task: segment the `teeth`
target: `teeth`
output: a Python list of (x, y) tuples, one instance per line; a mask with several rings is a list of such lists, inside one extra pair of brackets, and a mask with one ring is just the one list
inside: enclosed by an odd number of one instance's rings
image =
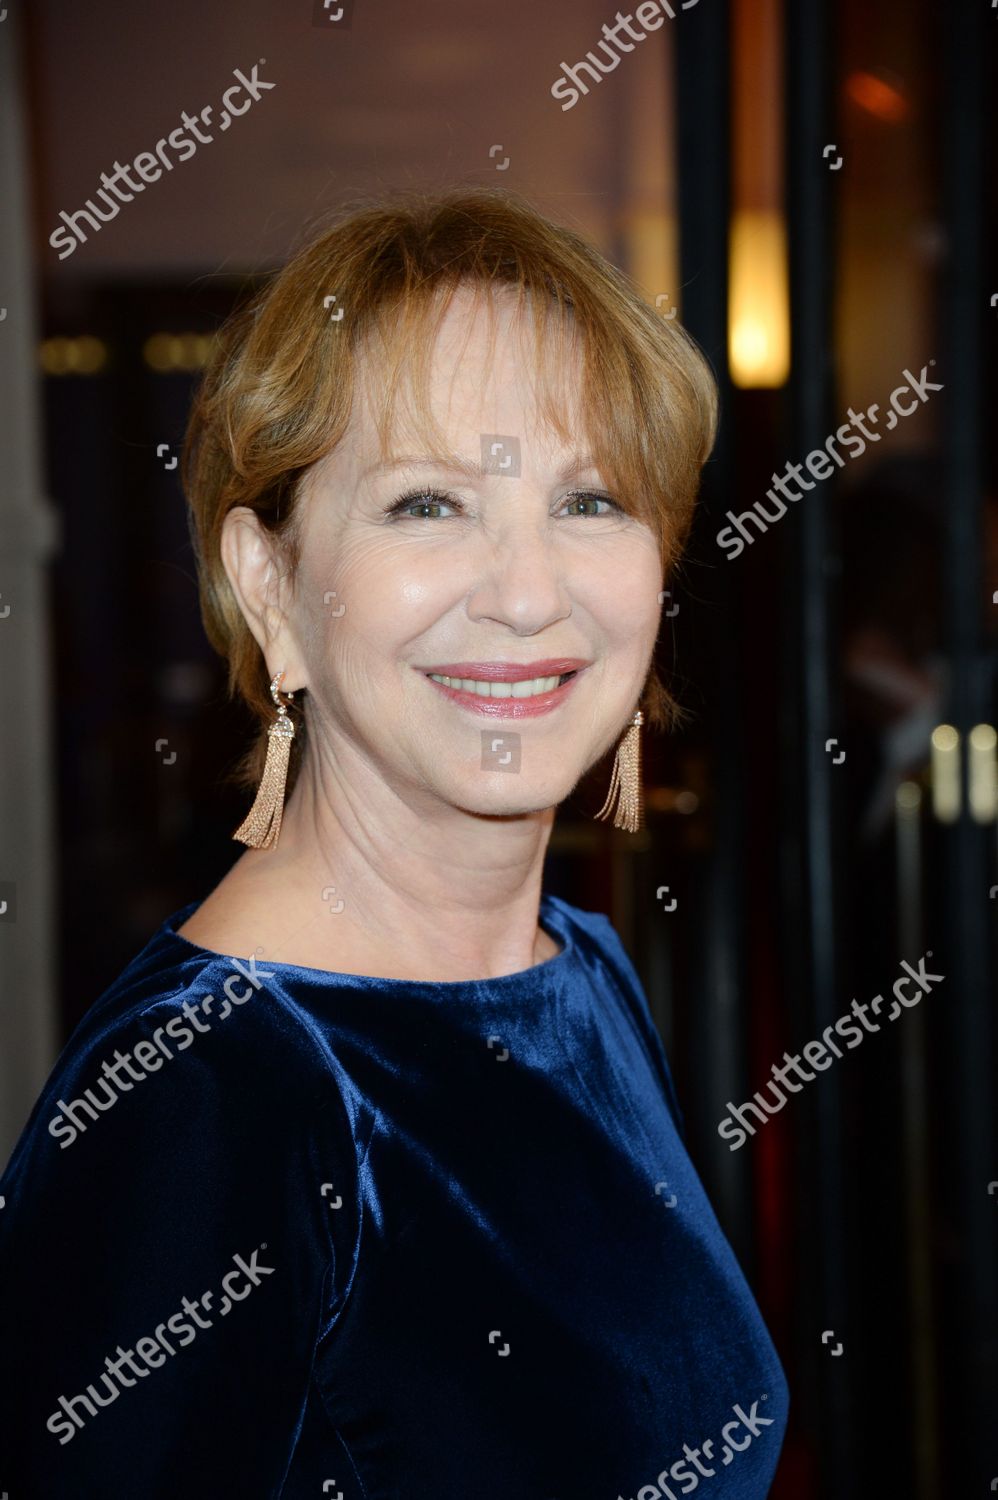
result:
[(478, 696), (496, 698), (525, 698), (555, 689), (561, 680), (559, 676), (544, 677), (517, 682), (493, 682), (468, 679), (457, 679), (437, 674), (428, 674), (432, 679), (452, 688), (474, 693)]

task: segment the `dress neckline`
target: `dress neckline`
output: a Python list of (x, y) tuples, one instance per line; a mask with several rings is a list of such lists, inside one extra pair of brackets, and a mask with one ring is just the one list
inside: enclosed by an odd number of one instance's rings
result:
[[(574, 959), (576, 945), (571, 920), (561, 899), (546, 891), (541, 892), (538, 925), (563, 946), (560, 952), (537, 964), (503, 975), (460, 980), (444, 981), (373, 976), (324, 969), (258, 956), (259, 967), (281, 974), (296, 975), (317, 983), (334, 980), (343, 985), (376, 985), (382, 988), (418, 988), (423, 991), (456, 993), (461, 990), (481, 986), (515, 988), (533, 979), (555, 977)], [(202, 900), (195, 900), (166, 917), (156, 937), (187, 949), (189, 954), (210, 960), (231, 959), (229, 955), (196, 943), (176, 931), (202, 904)]]

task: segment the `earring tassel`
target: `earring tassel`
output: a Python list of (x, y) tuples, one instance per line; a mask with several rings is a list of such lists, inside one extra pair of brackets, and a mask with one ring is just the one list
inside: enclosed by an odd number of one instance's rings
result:
[(291, 742), (295, 733), (294, 725), (282, 707), (276, 721), (268, 730), (268, 747), (264, 770), (254, 803), (248, 815), (232, 837), (254, 848), (268, 848), (277, 843), (282, 821), (285, 789), (290, 756)]
[(613, 812), (613, 825), (630, 833), (640, 830), (642, 812), (640, 774), (640, 726), (643, 722), (642, 710), (637, 710), (615, 753), (610, 787), (605, 803), (594, 818), (603, 819)]

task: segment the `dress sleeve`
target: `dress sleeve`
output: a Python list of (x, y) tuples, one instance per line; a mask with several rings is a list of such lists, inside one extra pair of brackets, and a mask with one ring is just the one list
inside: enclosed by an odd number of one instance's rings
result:
[(77, 1500), (280, 1495), (306, 1404), (315, 1344), (335, 1323), (348, 1285), (356, 1234), (356, 1157), (348, 1108), (322, 1046), (288, 1003), (234, 974), (231, 960), (219, 958), (171, 993), (93, 1011), (70, 1041), (37, 1103), (0, 1185), (0, 1483), (15, 1500), (72, 1495)]

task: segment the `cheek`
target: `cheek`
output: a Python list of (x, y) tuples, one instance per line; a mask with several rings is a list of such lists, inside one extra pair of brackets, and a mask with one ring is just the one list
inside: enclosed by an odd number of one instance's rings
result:
[(311, 560), (300, 596), (312, 666), (349, 670), (352, 663), (380, 661), (384, 667), (403, 652), (406, 645), (428, 631), (463, 597), (457, 583), (452, 558), (449, 562), (442, 549), (435, 554), (386, 545), (363, 548), (348, 545), (338, 548), (334, 563)]
[(586, 605), (608, 641), (622, 645), (654, 640), (658, 631), (661, 609), (659, 598), (662, 588), (662, 574), (656, 553), (646, 545), (624, 549), (593, 573), (583, 594)]

